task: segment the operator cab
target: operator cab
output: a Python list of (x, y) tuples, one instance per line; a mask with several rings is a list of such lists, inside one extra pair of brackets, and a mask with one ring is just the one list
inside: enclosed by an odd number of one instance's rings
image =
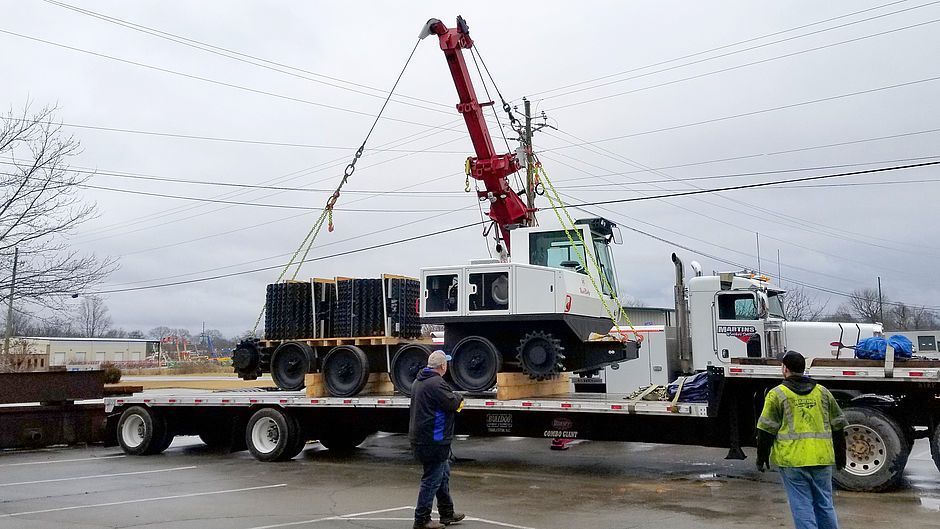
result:
[[(574, 228), (567, 233), (564, 229), (545, 227), (518, 228), (511, 231), (513, 253), (512, 262), (542, 266), (572, 271), (593, 277), (604, 293), (613, 298), (617, 297), (617, 275), (609, 244), (622, 244), (622, 239), (620, 231), (616, 224), (604, 218), (596, 217), (576, 220)], [(600, 277), (594, 270), (596, 269), (606, 277)], [(588, 246), (586, 253), (582, 239)], [(596, 258), (597, 266), (593, 265)]]

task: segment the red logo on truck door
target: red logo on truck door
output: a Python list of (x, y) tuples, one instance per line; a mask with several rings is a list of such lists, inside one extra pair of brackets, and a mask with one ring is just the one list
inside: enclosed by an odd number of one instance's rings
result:
[(572, 299), (570, 295), (566, 295), (565, 305), (565, 309), (564, 312), (566, 313), (570, 312), (571, 308)]

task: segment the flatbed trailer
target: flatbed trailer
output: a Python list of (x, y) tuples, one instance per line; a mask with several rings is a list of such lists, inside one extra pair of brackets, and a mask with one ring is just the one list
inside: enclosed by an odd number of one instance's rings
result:
[[(465, 394), (465, 405), (456, 423), (456, 433), (477, 436), (511, 436), (679, 444), (729, 448), (727, 459), (744, 459), (742, 447), (755, 446), (755, 427), (766, 392), (781, 381), (779, 361), (762, 359), (742, 359), (734, 363), (708, 369), (709, 400), (702, 402), (647, 400), (626, 395), (576, 393), (531, 399), (497, 400), (494, 394)], [(330, 450), (350, 450), (376, 432), (407, 433), (409, 397), (395, 394), (349, 397), (308, 397), (302, 392), (250, 392), (146, 394), (104, 399), (111, 429), (126, 453), (143, 455), (162, 452), (176, 435), (198, 435), (209, 445), (235, 450), (248, 449), (260, 461), (280, 461), (294, 458), (309, 440), (317, 440)], [(808, 367), (808, 374), (828, 387), (840, 401), (849, 420), (847, 469), (836, 472), (836, 482), (846, 490), (881, 491), (898, 486), (915, 438), (929, 438), (933, 458), (940, 469), (940, 361), (911, 361), (894, 365), (871, 361), (818, 359)]]

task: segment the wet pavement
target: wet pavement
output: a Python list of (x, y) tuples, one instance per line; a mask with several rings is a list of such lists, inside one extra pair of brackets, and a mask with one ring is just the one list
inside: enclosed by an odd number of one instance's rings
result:
[[(409, 527), (421, 469), (411, 458), (404, 436), (379, 434), (349, 455), (333, 454), (313, 442), (294, 460), (283, 463), (259, 463), (246, 452), (226, 455), (209, 451), (193, 437), (178, 438), (164, 455), (126, 458), (118, 448), (88, 447), (0, 453), (0, 528), (34, 529), (93, 528), (249, 529), (295, 527), (338, 529)], [(458, 509), (468, 514), (468, 520), (455, 527), (528, 529), (605, 528), (667, 528), (792, 527), (778, 474), (754, 471), (752, 461), (723, 461), (725, 450), (633, 443), (582, 442), (563, 452), (549, 451), (549, 440), (509, 438), (485, 439), (475, 438), (455, 440), (454, 450), (459, 460), (452, 472), (452, 490)], [(903, 490), (881, 494), (837, 492), (836, 505), (844, 528), (940, 528), (940, 474), (932, 463), (926, 443), (919, 441), (913, 450)]]

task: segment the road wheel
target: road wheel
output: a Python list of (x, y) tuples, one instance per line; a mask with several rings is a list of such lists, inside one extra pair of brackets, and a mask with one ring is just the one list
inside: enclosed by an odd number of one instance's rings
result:
[(173, 437), (167, 430), (167, 424), (164, 416), (156, 410), (141, 406), (132, 406), (123, 412), (119, 421), (117, 429), (118, 441), (125, 453), (132, 455), (148, 455), (160, 453), (166, 449), (172, 441)]
[(324, 358), (322, 369), (325, 384), (330, 395), (336, 397), (351, 397), (360, 393), (367, 383), (369, 375), (369, 365), (367, 357), (363, 350), (355, 346), (346, 345), (334, 347)]
[(412, 392), (412, 385), (421, 369), (427, 365), (427, 360), (432, 351), (430, 347), (422, 344), (411, 344), (403, 347), (396, 353), (392, 360), (390, 372), (392, 383), (399, 392), (407, 396), (411, 396)]
[(270, 367), (271, 375), (278, 388), (287, 391), (296, 391), (305, 388), (305, 376), (310, 370), (313, 353), (311, 348), (305, 344), (294, 342), (284, 342), (273, 353)]
[(878, 410), (866, 407), (853, 407), (844, 410), (848, 425), (845, 431), (847, 455), (846, 460), (846, 469), (834, 473), (834, 481), (840, 488), (851, 491), (878, 492), (889, 490), (896, 487), (900, 482), (910, 451), (903, 429), (893, 418)]
[(297, 440), (301, 438), (299, 424), (295, 419), (282, 410), (270, 408), (264, 408), (254, 413), (249, 420), (246, 431), (246, 444), (253, 457), (261, 461), (269, 462), (289, 460), (298, 454), (304, 446)]
[(537, 331), (526, 334), (520, 341), (517, 351), (517, 357), (524, 373), (537, 380), (545, 380), (564, 370), (563, 363), (565, 359), (564, 350), (560, 340), (548, 332)]
[(449, 371), (455, 384), (461, 389), (468, 391), (485, 391), (491, 389), (496, 383), (497, 374), (502, 366), (502, 358), (500, 353), (492, 342), (481, 336), (469, 336), (458, 342), (454, 347)]
[(934, 427), (929, 437), (931, 456), (938, 470), (940, 470), (940, 423)]
[(323, 446), (332, 452), (347, 452), (351, 451), (363, 443), (370, 434), (369, 432), (353, 431), (348, 432), (333, 432), (322, 437), (318, 440)]

